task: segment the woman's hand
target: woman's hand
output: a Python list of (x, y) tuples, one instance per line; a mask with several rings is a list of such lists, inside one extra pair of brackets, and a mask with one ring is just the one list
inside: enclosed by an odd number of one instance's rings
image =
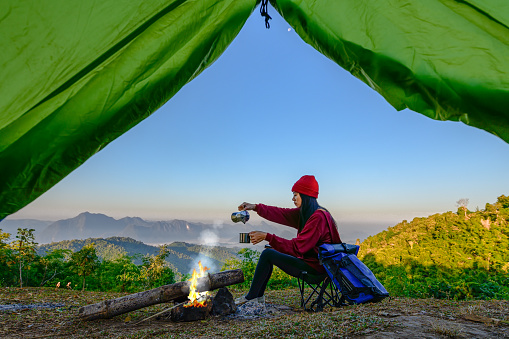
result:
[(245, 210), (254, 210), (256, 208), (256, 204), (246, 203), (248, 202), (243, 202), (242, 204), (238, 206), (238, 210), (240, 211)]
[(253, 231), (249, 233), (249, 234), (251, 242), (253, 245), (257, 244), (260, 242), (265, 240), (267, 234), (266, 232), (254, 231)]

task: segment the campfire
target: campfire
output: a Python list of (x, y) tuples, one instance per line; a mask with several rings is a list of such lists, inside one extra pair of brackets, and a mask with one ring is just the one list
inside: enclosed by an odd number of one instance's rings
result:
[(236, 308), (233, 297), (226, 287), (219, 289), (215, 297), (211, 296), (208, 291), (200, 292), (197, 291), (198, 279), (205, 277), (209, 268), (202, 266), (201, 261), (199, 261), (199, 274), (194, 268), (193, 271), (192, 278), (188, 281), (191, 283), (189, 289), (188, 302), (182, 305), (177, 306), (173, 309), (171, 311), (170, 317), (172, 321), (180, 322), (181, 321), (188, 321), (203, 320), (211, 314), (216, 315), (224, 315), (234, 313)]
[[(238, 269), (220, 272), (213, 274), (205, 273), (209, 269), (203, 266), (199, 262), (200, 270), (200, 274), (194, 271), (192, 281), (183, 281), (128, 295), (84, 306), (78, 310), (79, 316), (82, 320), (106, 319), (145, 307), (157, 304), (169, 302), (184, 302), (163, 311), (161, 315), (178, 308), (192, 312), (196, 310), (212, 310), (212, 315), (227, 315), (235, 312), (236, 308), (233, 297), (226, 287), (230, 285), (241, 283), (245, 280), (242, 270)], [(175, 316), (176, 321), (183, 321), (198, 320), (198, 318)], [(213, 299), (203, 291), (213, 291), (218, 290)], [(144, 321), (160, 315), (156, 314), (143, 320)], [(182, 307), (185, 303), (188, 307)], [(186, 297), (189, 301), (186, 304)]]
[(201, 261), (198, 262), (199, 268), (199, 273), (197, 273), (196, 269), (193, 269), (192, 277), (189, 281), (191, 282), (190, 291), (188, 296), (189, 302), (183, 306), (187, 308), (190, 307), (206, 307), (206, 303), (210, 298), (208, 291), (202, 292), (197, 292), (196, 289), (197, 283), (199, 278), (205, 277), (205, 272), (210, 269), (201, 265)]

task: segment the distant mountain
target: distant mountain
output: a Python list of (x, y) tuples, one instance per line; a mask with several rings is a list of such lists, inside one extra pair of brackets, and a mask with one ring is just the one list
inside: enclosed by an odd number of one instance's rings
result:
[[(138, 257), (133, 261), (137, 264), (141, 264), (141, 256), (153, 256), (159, 253), (159, 247), (145, 244), (132, 238), (120, 237), (111, 237), (109, 238), (90, 238), (83, 240), (66, 240), (43, 245), (40, 245), (37, 250), (38, 254), (43, 256), (52, 251), (58, 249), (67, 249), (74, 252), (78, 251), (87, 244), (94, 243), (98, 256), (102, 260), (113, 260), (123, 255), (134, 256)], [(174, 242), (168, 245), (169, 255), (166, 260), (175, 271), (184, 274), (189, 273), (192, 268), (198, 268), (197, 261), (202, 261), (203, 265), (208, 267), (214, 272), (218, 272), (227, 260), (236, 256), (240, 248), (231, 248), (216, 246), (206, 246), (186, 243), (184, 242)]]
[[(0, 222), (0, 229), (11, 234), (10, 240), (14, 240), (18, 228), (30, 228), (35, 229), (34, 234), (37, 242), (43, 244), (55, 241), (92, 238), (106, 238), (114, 236), (123, 237), (129, 237), (148, 244), (157, 244), (177, 241), (206, 244), (216, 243), (220, 245), (233, 246), (239, 243), (239, 233), (257, 230), (273, 233), (290, 240), (296, 236), (296, 230), (270, 222), (262, 221), (259, 225), (234, 223), (229, 220), (222, 225), (191, 222), (183, 220), (159, 221), (147, 221), (138, 217), (127, 217), (117, 220), (105, 215), (85, 212), (73, 218), (56, 221), (47, 221), (32, 219), (5, 219)], [(339, 230), (343, 242), (355, 243), (357, 239), (363, 240), (370, 235), (376, 234), (388, 226), (381, 223), (365, 223), (339, 222)]]
[(41, 232), (43, 230), (49, 225), (53, 223), (53, 221), (46, 221), (34, 219), (15, 219), (11, 220), (9, 219), (5, 219), (0, 222), (0, 229), (4, 232), (11, 234), (10, 240), (14, 239), (17, 233), (17, 228), (22, 228), (35, 229), (34, 235), (37, 237)]
[(155, 243), (181, 241), (189, 241), (196, 242), (200, 239), (200, 234), (207, 229), (209, 229), (213, 226), (208, 224), (188, 222), (183, 220), (162, 221), (148, 222), (138, 218), (124, 218), (117, 221), (125, 224), (125, 226), (118, 235), (121, 236), (135, 238), (147, 243)]
[(273, 223), (263, 222), (258, 226), (233, 222), (217, 225), (174, 219), (169, 221), (149, 221), (136, 217), (125, 217), (118, 220), (103, 214), (84, 212), (73, 218), (53, 222), (33, 220), (5, 220), (0, 223), (0, 228), (11, 234), (11, 240), (15, 235), (18, 227), (36, 229), (35, 235), (37, 243), (44, 244), (66, 240), (94, 238), (125, 237), (131, 238), (147, 244), (157, 244), (177, 242), (186, 242), (202, 244), (211, 244), (234, 245), (239, 243), (239, 233), (257, 230), (273, 233), (288, 239), (295, 237), (296, 230)]
[(84, 239), (94, 237), (99, 237), (104, 238), (118, 235), (124, 228), (123, 223), (115, 219), (102, 214), (94, 214), (87, 212), (80, 214), (74, 218), (56, 221), (45, 228), (37, 238), (40, 243), (46, 243), (64, 240), (79, 239)]
[(75, 239), (98, 238), (105, 238), (114, 236), (129, 237), (147, 243), (164, 243), (168, 242), (192, 240), (196, 239), (203, 230), (207, 228), (207, 225), (199, 223), (192, 223), (180, 220), (150, 222), (139, 218), (131, 218), (127, 217), (118, 220), (102, 214), (96, 214), (85, 212), (73, 218), (57, 221), (47, 226), (37, 238), (40, 243), (45, 243)]

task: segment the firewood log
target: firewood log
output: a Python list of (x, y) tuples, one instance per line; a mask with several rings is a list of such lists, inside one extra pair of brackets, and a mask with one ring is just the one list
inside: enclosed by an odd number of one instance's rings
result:
[[(79, 309), (78, 314), (81, 319), (86, 320), (91, 320), (109, 318), (135, 310), (157, 304), (173, 301), (176, 299), (189, 295), (190, 281), (184, 281), (133, 294), (84, 306)], [(245, 280), (241, 269), (236, 269), (207, 275), (206, 277), (198, 278), (197, 289), (198, 292), (210, 291), (235, 284), (241, 283)]]

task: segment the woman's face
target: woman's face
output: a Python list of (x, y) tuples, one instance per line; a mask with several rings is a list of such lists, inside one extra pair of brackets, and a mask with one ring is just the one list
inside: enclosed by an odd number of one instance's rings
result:
[(300, 208), (302, 203), (302, 199), (299, 193), (297, 192), (293, 192), (293, 196), (292, 200), (297, 208)]

